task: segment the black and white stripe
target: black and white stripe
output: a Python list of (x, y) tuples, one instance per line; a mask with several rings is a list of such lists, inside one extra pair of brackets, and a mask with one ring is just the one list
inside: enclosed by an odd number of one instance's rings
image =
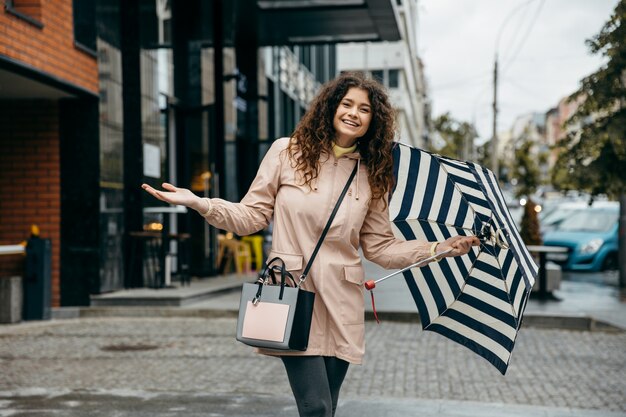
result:
[(537, 273), (537, 267), (518, 232), (493, 173), (485, 168), (470, 162), (463, 162), (436, 155), (398, 143), (394, 148), (394, 170), (396, 182), (390, 202), (389, 210), (395, 233), (407, 239), (442, 241), (454, 235), (477, 235), (485, 221), (495, 229), (504, 229), (507, 248), (502, 248), (487, 240), (463, 257), (446, 258), (439, 262), (404, 272), (404, 276), (418, 308), (424, 329), (437, 332), (468, 347), (488, 360), (504, 374), (508, 365), (525, 306)]

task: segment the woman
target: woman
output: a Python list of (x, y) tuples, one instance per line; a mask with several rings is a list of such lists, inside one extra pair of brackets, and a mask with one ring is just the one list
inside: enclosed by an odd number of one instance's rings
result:
[(340, 388), (350, 363), (361, 364), (364, 351), (364, 308), (363, 287), (364, 273), (359, 252), (359, 246), (366, 258), (386, 268), (401, 268), (451, 248), (447, 256), (465, 255), (479, 241), (474, 237), (454, 237), (442, 242), (406, 241), (394, 238), (388, 215), (387, 199), (393, 183), (392, 154), (394, 131), (394, 111), (382, 86), (358, 73), (347, 73), (324, 85), (291, 137), (276, 140), (268, 151), (248, 192), (239, 204), (219, 199), (199, 198), (188, 190), (163, 183), (164, 192), (144, 184), (143, 188), (158, 199), (174, 204), (181, 204), (196, 210), (213, 226), (242, 235), (258, 232), (274, 220), (271, 258), (277, 256), (284, 260), (288, 270), (296, 277), (301, 273), (338, 198), (355, 165), (357, 173), (340, 207), (302, 288), (316, 293), (308, 350), (302, 352), (259, 351), (266, 354), (280, 356), (285, 366), (300, 416), (334, 416)]

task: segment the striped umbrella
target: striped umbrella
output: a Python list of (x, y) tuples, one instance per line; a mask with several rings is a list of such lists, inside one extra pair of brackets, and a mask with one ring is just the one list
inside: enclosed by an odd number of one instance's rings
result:
[(415, 239), (442, 241), (455, 235), (474, 235), (480, 237), (481, 245), (474, 247), (467, 256), (452, 257), (429, 263), (423, 267), (406, 270), (403, 274), (418, 308), (423, 328), (439, 333), (469, 348), (486, 359), (505, 375), (523, 315), (538, 269), (516, 228), (494, 174), (489, 170), (474, 163), (455, 160), (433, 154), (402, 144), (394, 146), (394, 171), (396, 183), (390, 202), (390, 217), (396, 233), (408, 240)]

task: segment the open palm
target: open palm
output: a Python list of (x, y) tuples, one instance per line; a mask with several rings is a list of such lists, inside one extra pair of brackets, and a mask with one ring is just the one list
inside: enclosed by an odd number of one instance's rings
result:
[(147, 184), (143, 184), (142, 188), (157, 199), (175, 205), (183, 205), (193, 209), (197, 209), (202, 199), (188, 189), (176, 187), (169, 183), (163, 183), (162, 186), (164, 190), (158, 190)]

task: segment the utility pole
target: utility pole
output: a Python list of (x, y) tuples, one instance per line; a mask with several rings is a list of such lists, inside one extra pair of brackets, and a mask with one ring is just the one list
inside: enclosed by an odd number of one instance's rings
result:
[(498, 53), (500, 40), (503, 32), (511, 18), (518, 12), (526, 7), (535, 0), (527, 0), (516, 7), (509, 13), (503, 21), (497, 33), (495, 42), (494, 55), (493, 93), (493, 125), (491, 149), (491, 168), (497, 179), (499, 176), (499, 169), (498, 156), (497, 115), (498, 108), (497, 103), (498, 67)]
[(494, 62), (493, 83), (493, 121), (492, 130), (491, 153), (491, 169), (498, 180), (499, 176), (498, 155), (498, 147), (497, 124), (497, 114), (498, 110), (497, 105), (497, 96), (498, 74), (498, 56), (496, 51)]

